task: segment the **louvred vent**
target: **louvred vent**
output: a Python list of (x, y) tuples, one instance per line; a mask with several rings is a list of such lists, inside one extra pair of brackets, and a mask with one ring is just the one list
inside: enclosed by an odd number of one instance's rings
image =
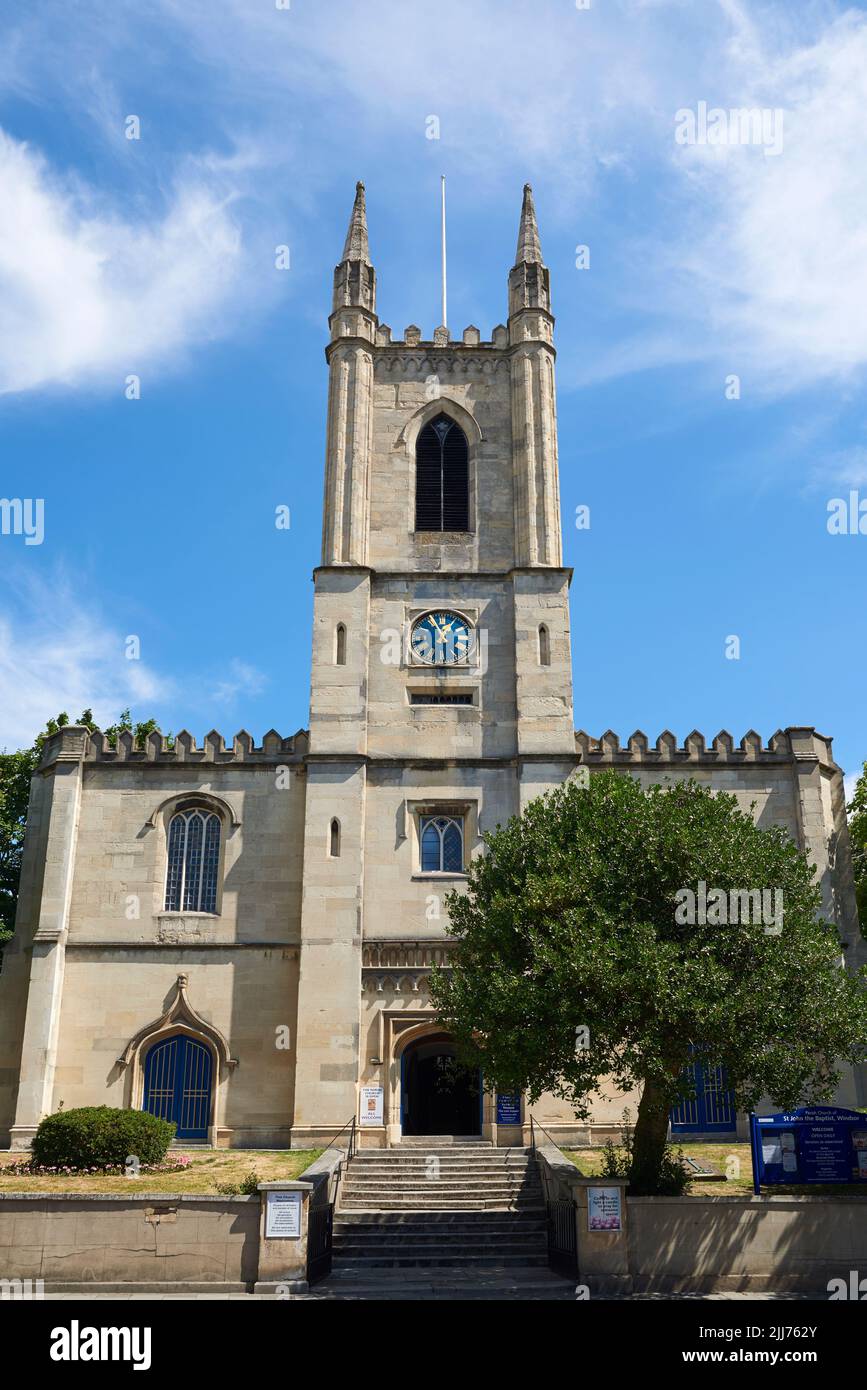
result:
[(421, 431), (416, 447), (416, 531), (467, 531), (469, 527), (468, 484), (468, 447), (466, 438), (461, 429), (445, 416), (440, 416)]

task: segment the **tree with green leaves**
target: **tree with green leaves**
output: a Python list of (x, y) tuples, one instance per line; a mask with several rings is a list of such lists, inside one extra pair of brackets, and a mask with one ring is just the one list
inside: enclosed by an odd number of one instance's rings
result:
[(0, 951), (13, 932), (22, 859), (26, 819), (31, 778), (39, 760), (40, 752), (35, 746), (30, 749), (0, 753)]
[[(56, 718), (48, 720), (45, 729), (35, 737), (33, 746), (27, 749), (0, 753), (0, 949), (13, 933), (23, 852), (31, 779), (40, 761), (45, 740), (70, 722), (68, 714), (63, 710)], [(111, 746), (116, 746), (118, 733), (127, 730), (132, 731), (138, 748), (142, 746), (147, 735), (158, 728), (156, 721), (151, 719), (133, 724), (129, 709), (125, 709), (117, 722), (104, 730)], [(96, 727), (91, 709), (82, 712), (77, 722), (93, 731)]]
[(752, 1109), (764, 1095), (783, 1108), (832, 1098), (842, 1062), (867, 1058), (867, 973), (843, 969), (837, 928), (819, 917), (820, 897), (812, 867), (782, 828), (760, 829), (734, 798), (692, 782), (643, 789), (631, 776), (600, 771), (583, 783), (573, 780), (532, 802), (520, 816), (485, 836), (486, 853), (470, 864), (466, 893), (451, 893), (446, 901), (456, 947), (452, 971), (434, 973), (432, 988), (440, 1019), (456, 1038), (462, 1061), (482, 1068), (487, 1086), (527, 1093), (532, 1104), (547, 1090), (569, 1100), (578, 1118), (588, 1117), (590, 1097), (602, 1086), (641, 1091), (632, 1147), (632, 1191), (659, 1191), (670, 1110), (691, 1095), (687, 1069), (692, 1061), (725, 1068), (739, 1109)]
[(856, 887), (856, 897), (862, 934), (867, 935), (867, 761), (865, 761), (856, 785), (853, 797), (847, 808), (849, 815), (849, 832), (852, 849), (852, 856)]

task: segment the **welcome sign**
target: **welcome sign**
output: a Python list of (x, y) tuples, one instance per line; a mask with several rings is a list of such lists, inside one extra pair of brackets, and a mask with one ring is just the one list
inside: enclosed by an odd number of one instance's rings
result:
[(787, 1184), (821, 1184), (867, 1182), (867, 1114), (837, 1107), (807, 1107), (771, 1116), (750, 1115), (750, 1126), (754, 1192), (758, 1195), (761, 1185)]

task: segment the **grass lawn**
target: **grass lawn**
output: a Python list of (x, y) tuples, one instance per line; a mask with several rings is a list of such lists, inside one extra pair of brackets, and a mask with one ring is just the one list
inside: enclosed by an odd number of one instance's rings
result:
[[(98, 1174), (25, 1176), (8, 1172), (9, 1166), (27, 1156), (20, 1154), (0, 1153), (0, 1193), (13, 1191), (87, 1193), (130, 1193), (141, 1192), (218, 1195), (218, 1184), (237, 1187), (252, 1170), (257, 1173), (260, 1181), (296, 1178), (321, 1155), (322, 1150), (188, 1150), (186, 1155), (192, 1160), (186, 1169), (165, 1173), (144, 1173), (138, 1180), (116, 1175), (103, 1176)], [(186, 1152), (170, 1150), (168, 1162)]]
[[(719, 1196), (752, 1195), (753, 1190), (750, 1145), (744, 1142), (717, 1143), (676, 1141), (674, 1147), (682, 1149), (684, 1154), (726, 1176), (725, 1182), (694, 1179), (686, 1193), (690, 1196)], [(812, 1185), (803, 1186), (765, 1187), (762, 1194), (775, 1194), (782, 1197), (796, 1195), (821, 1196), (867, 1196), (867, 1188), (864, 1184)], [(567, 1155), (584, 1176), (595, 1177), (601, 1172), (604, 1154), (601, 1148), (567, 1151)]]

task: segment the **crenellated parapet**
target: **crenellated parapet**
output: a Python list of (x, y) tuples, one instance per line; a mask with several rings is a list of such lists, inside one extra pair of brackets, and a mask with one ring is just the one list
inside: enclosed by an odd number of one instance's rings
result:
[(181, 764), (272, 764), (302, 760), (308, 751), (309, 739), (307, 730), (299, 730), (290, 737), (285, 737), (272, 730), (265, 734), (260, 745), (256, 746), (252, 735), (244, 730), (237, 733), (228, 745), (222, 734), (214, 730), (206, 734), (201, 747), (197, 746), (195, 737), (184, 729), (171, 742), (159, 731), (151, 732), (138, 746), (132, 731), (120, 731), (113, 746), (106, 734), (99, 730), (91, 731), (83, 726), (67, 725), (45, 740), (39, 770), (44, 770), (58, 762), (69, 761), (121, 765), (155, 765), (166, 767)]
[(582, 730), (575, 733), (576, 751), (588, 766), (669, 765), (739, 766), (748, 763), (782, 764), (803, 761), (817, 762), (836, 770), (832, 754), (832, 740), (818, 733), (811, 727), (791, 727), (775, 732), (765, 745), (757, 732), (750, 730), (737, 743), (730, 732), (722, 730), (708, 743), (704, 735), (694, 729), (679, 746), (676, 735), (667, 730), (663, 731), (652, 746), (646, 734), (639, 730), (633, 733), (622, 747), (618, 734), (610, 730), (595, 739)]

